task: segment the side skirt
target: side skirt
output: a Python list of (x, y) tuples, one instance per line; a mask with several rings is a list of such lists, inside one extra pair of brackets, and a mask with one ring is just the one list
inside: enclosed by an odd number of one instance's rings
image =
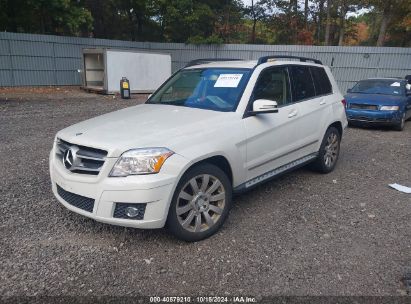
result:
[(260, 184), (276, 178), (284, 174), (294, 170), (303, 166), (315, 160), (318, 156), (318, 152), (315, 152), (299, 159), (293, 161), (289, 163), (275, 169), (267, 172), (242, 184), (238, 186), (233, 189), (234, 194), (239, 194), (247, 191), (255, 187)]

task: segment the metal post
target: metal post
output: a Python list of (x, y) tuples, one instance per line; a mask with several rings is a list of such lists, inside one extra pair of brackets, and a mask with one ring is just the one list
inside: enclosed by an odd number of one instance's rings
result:
[(11, 49), (11, 43), (9, 38), (8, 40), (9, 56), (10, 68), (11, 82), (12, 86), (16, 86), (15, 80), (14, 77), (14, 67), (12, 58)]

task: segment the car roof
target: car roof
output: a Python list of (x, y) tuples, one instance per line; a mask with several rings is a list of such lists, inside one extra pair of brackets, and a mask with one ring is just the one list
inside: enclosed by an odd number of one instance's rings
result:
[[(240, 68), (251, 69), (257, 66), (259, 62), (256, 60), (229, 60), (225, 61), (214, 61), (196, 64), (191, 65), (184, 68), (185, 69), (211, 68)], [(280, 60), (276, 59), (265, 62), (271, 65), (296, 64), (301, 65), (318, 66), (322, 66), (324, 65), (308, 62), (303, 62), (295, 60)]]

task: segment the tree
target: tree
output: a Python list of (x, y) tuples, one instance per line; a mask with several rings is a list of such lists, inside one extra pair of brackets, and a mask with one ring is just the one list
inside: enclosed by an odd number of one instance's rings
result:
[(2, 30), (17, 32), (29, 32), (45, 34), (74, 35), (88, 35), (92, 27), (93, 20), (89, 11), (85, 9), (83, 1), (57, 0), (40, 0), (36, 1), (32, 0), (2, 0), (1, 5), (1, 11), (6, 13), (7, 17), (1, 22)]
[(326, 22), (325, 39), (325, 45), (329, 45), (330, 43), (330, 38), (331, 20), (331, 1), (329, 0), (327, 0), (326, 11)]
[(318, 9), (315, 13), (314, 11), (314, 20), (316, 24), (316, 37), (317, 43), (321, 43), (320, 42), (322, 38), (322, 34), (323, 30), (322, 31), (323, 25), (322, 26), (324, 14), (324, 8), (325, 0), (318, 0)]
[(204, 1), (209, 5), (211, 9), (214, 13), (216, 17), (215, 24), (215, 35), (217, 35), (221, 38), (224, 43), (230, 43), (233, 39), (237, 40), (239, 37), (239, 31), (240, 27), (244, 24), (244, 8), (242, 2), (239, 0), (225, 0), (223, 1)]
[(306, 28), (307, 28), (308, 22), (309, 5), (309, 1), (307, 0), (305, 0), (304, 9), (304, 23)]
[(369, 40), (365, 42), (368, 45), (385, 46), (383, 45), (410, 46), (411, 44), (411, 34), (405, 25), (410, 18), (411, 7), (409, 0), (393, 0), (389, 1), (377, 0), (368, 0), (364, 3), (370, 8), (369, 12), (359, 19), (358, 22), (365, 22), (369, 30)]
[(340, 46), (344, 45), (344, 39), (346, 31), (346, 23), (347, 13), (351, 11), (354, 11), (359, 8), (360, 1), (358, 0), (337, 0), (337, 12), (339, 23), (338, 45)]
[(262, 21), (266, 18), (267, 14), (266, 8), (267, 2), (255, 0), (251, 0), (251, 5), (245, 8), (246, 15), (250, 17), (252, 20), (252, 24), (251, 43), (255, 44), (256, 40), (256, 25), (258, 21)]
[[(0, 0), (0, 31), (6, 31), (63, 35), (88, 36), (100, 38), (143, 41), (178, 42), (199, 44), (240, 43), (283, 44), (311, 44), (340, 45), (349, 44), (403, 46), (411, 46), (411, 9), (410, 0), (257, 0), (251, 0), (251, 5), (244, 7), (242, 0)], [(347, 17), (351, 11), (357, 11), (361, 7), (367, 8), (365, 14)]]
[(92, 28), (92, 22), (93, 20), (89, 11), (82, 6), (84, 5), (81, 1), (59, 0), (40, 0), (36, 1), (27, 1), (28, 6), (32, 8), (31, 13), (32, 11), (34, 22), (39, 22), (39, 33), (48, 34), (52, 33), (64, 35), (80, 35), (83, 33), (88, 33)]
[(383, 46), (385, 42), (386, 38), (387, 31), (390, 25), (393, 20), (399, 20), (395, 18), (405, 14), (410, 11), (411, 7), (409, 0), (394, 0), (390, 1), (378, 0), (370, 0), (370, 4), (375, 7), (375, 11), (379, 13), (382, 17), (379, 29), (378, 40), (377, 38), (376, 46)]

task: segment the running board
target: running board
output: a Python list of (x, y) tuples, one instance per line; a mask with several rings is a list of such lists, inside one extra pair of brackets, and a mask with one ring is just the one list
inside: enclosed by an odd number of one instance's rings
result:
[(318, 152), (316, 152), (291, 162), (287, 164), (265, 173), (242, 184), (234, 188), (233, 192), (237, 194), (248, 190), (264, 182), (268, 181), (293, 170), (303, 166), (309, 163), (318, 157)]

